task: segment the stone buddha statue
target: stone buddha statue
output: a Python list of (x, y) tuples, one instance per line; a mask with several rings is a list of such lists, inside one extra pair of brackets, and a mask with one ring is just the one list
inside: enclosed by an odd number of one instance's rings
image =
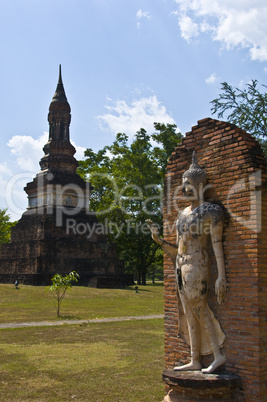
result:
[[(175, 367), (174, 370), (181, 371), (200, 370), (204, 373), (211, 373), (226, 362), (226, 358), (222, 353), (221, 348), (226, 338), (218, 322), (208, 304), (208, 296), (210, 273), (209, 247), (211, 242), (217, 265), (218, 276), (215, 283), (215, 292), (219, 305), (224, 302), (226, 290), (225, 268), (222, 241), (224, 214), (222, 208), (216, 204), (204, 201), (203, 196), (207, 179), (206, 171), (199, 166), (194, 152), (193, 151), (192, 163), (189, 169), (183, 174), (182, 183), (182, 194), (191, 201), (191, 205), (179, 213), (177, 223), (177, 245), (172, 244), (159, 237), (157, 227), (152, 221), (148, 221), (153, 238), (169, 256), (174, 262), (177, 288), (179, 315), (179, 332), (182, 338), (191, 346), (191, 359), (189, 363), (184, 365)], [(209, 367), (202, 369), (201, 355), (207, 355), (213, 353), (213, 360)]]

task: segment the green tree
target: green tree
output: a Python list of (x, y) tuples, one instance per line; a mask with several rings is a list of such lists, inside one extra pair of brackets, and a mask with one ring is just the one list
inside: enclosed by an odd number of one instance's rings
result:
[[(125, 261), (126, 271), (135, 273), (138, 284), (145, 284), (147, 270), (153, 264), (162, 265), (162, 253), (157, 252), (158, 246), (151, 238), (149, 229), (146, 223), (147, 218), (152, 217), (154, 222), (160, 225), (162, 220), (162, 201), (163, 183), (168, 157), (181, 140), (182, 135), (176, 132), (176, 125), (155, 123), (155, 133), (150, 137), (142, 127), (136, 134), (131, 144), (127, 135), (123, 133), (118, 133), (115, 140), (111, 146), (107, 146), (96, 153), (89, 148), (85, 152), (86, 159), (80, 162), (78, 170), (82, 177), (90, 181), (94, 188), (91, 195), (90, 208), (97, 213), (98, 219), (105, 226), (109, 240), (115, 244), (118, 256)], [(160, 146), (153, 146), (151, 140), (157, 142)]]
[(160, 123), (154, 123), (154, 127), (156, 132), (150, 137), (161, 146), (154, 147), (153, 152), (155, 158), (159, 167), (160, 167), (163, 180), (165, 175), (168, 160), (170, 156), (174, 149), (182, 139), (181, 133), (176, 133), (177, 126), (174, 124), (167, 124), (167, 125)]
[(7, 213), (7, 209), (0, 209), (0, 245), (4, 243), (8, 243), (10, 240), (11, 231), (11, 227), (15, 225), (17, 223), (15, 222), (10, 222), (10, 217)]
[[(213, 114), (217, 113), (219, 119), (225, 116), (228, 121), (238, 126), (251, 134), (259, 140), (266, 155), (267, 155), (267, 93), (260, 91), (257, 80), (253, 80), (246, 85), (245, 89), (234, 88), (226, 82), (221, 83), (221, 92), (218, 97), (211, 102), (212, 106), (211, 110)], [(267, 88), (264, 84), (262, 87)]]
[(63, 300), (65, 296), (66, 292), (72, 288), (72, 282), (78, 282), (78, 280), (79, 276), (77, 272), (73, 271), (64, 277), (60, 274), (56, 274), (51, 278), (52, 284), (48, 289), (53, 295), (56, 300), (57, 304), (57, 315), (59, 318), (60, 314), (60, 307)]

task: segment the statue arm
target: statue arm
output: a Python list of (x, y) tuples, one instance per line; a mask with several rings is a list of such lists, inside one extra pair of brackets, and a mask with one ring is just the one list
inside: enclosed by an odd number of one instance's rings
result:
[(151, 231), (151, 235), (153, 240), (160, 245), (160, 246), (165, 253), (169, 256), (175, 266), (176, 262), (177, 250), (178, 250), (177, 246), (171, 243), (166, 241), (159, 236), (158, 233), (158, 228), (151, 220), (147, 220), (147, 222)]
[(214, 226), (211, 227), (211, 237), (213, 249), (215, 255), (217, 266), (218, 273), (218, 277), (215, 283), (215, 295), (216, 293), (218, 303), (221, 304), (224, 302), (226, 293), (226, 286), (225, 265), (223, 249), (222, 240), (223, 226), (223, 222), (219, 222)]

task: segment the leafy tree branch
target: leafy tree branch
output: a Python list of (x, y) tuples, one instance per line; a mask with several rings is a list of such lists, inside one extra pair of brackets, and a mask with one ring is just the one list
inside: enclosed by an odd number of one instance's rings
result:
[[(258, 81), (253, 79), (250, 83), (246, 84), (245, 89), (234, 88), (226, 82), (221, 83), (220, 93), (218, 97), (211, 102), (212, 106), (211, 110), (213, 114), (217, 113), (218, 118), (226, 118), (226, 120), (238, 126), (253, 135), (257, 139), (259, 140), (266, 155), (267, 155), (267, 92), (260, 91)], [(266, 85), (262, 85), (265, 91), (267, 87)]]

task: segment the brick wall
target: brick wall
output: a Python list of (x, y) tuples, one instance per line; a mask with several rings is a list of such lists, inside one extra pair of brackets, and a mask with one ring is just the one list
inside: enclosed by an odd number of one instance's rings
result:
[[(179, 209), (183, 209), (188, 203), (181, 199), (180, 187), (184, 171), (188, 169), (191, 163), (192, 151), (196, 151), (199, 164), (206, 169), (210, 186), (206, 193), (206, 200), (219, 203), (225, 208), (226, 218), (223, 239), (227, 280), (227, 298), (222, 306), (218, 306), (214, 293), (214, 281), (216, 277), (216, 266), (213, 255), (210, 305), (219, 321), (227, 339), (224, 346), (224, 352), (227, 358), (226, 369), (241, 376), (243, 381), (245, 400), (262, 401), (267, 400), (267, 236), (267, 163), (257, 142), (247, 133), (235, 126), (228, 123), (211, 119), (205, 119), (198, 122), (186, 136), (180, 146), (176, 148), (169, 161), (165, 183), (164, 206), (164, 239), (176, 243), (175, 223)], [(178, 336), (178, 309), (173, 266), (169, 258), (165, 256), (164, 268), (165, 296), (165, 346), (166, 368), (174, 367), (180, 360), (183, 364), (188, 361), (189, 347)]]

